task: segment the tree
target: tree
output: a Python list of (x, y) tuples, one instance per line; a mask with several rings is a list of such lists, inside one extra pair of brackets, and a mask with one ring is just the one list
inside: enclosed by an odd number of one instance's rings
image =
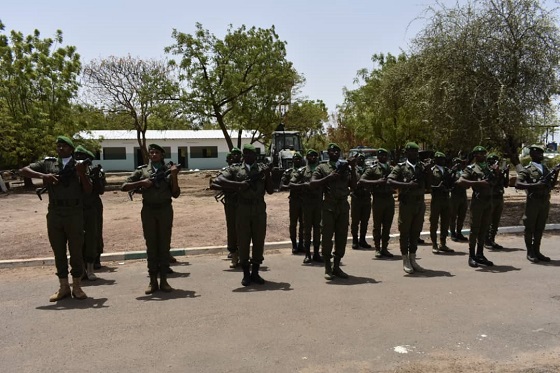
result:
[(126, 117), (129, 128), (135, 129), (137, 133), (137, 140), (143, 156), (144, 162), (148, 162), (148, 155), (145, 135), (148, 128), (157, 129), (157, 123), (160, 123), (160, 130), (167, 121), (175, 121), (179, 115), (178, 104), (179, 90), (178, 83), (174, 77), (174, 68), (164, 61), (136, 59), (129, 56), (122, 58), (112, 56), (105, 59), (92, 61), (85, 66), (83, 76), (84, 84), (87, 89), (84, 93), (85, 100), (100, 108), (104, 113), (121, 118)]
[(24, 36), (21, 32), (11, 31), (9, 36), (3, 33), (4, 26), (0, 21), (0, 85), (0, 117), (2, 132), (0, 139), (0, 159), (5, 166), (22, 166), (52, 153), (56, 136), (62, 134), (72, 135), (76, 128), (69, 120), (68, 113), (71, 107), (71, 101), (76, 94), (79, 86), (78, 78), (81, 68), (80, 57), (73, 46), (60, 47), (63, 41), (62, 31), (58, 30), (53, 38), (41, 38), (39, 30), (35, 30), (32, 35)]
[(324, 126), (328, 120), (328, 113), (327, 108), (323, 101), (319, 100), (298, 100), (291, 104), (289, 109), (283, 119), (286, 130), (300, 131), (304, 144), (308, 145), (308, 144), (313, 142), (312, 139), (317, 137), (321, 138), (325, 135)]
[(197, 23), (195, 35), (182, 33), (174, 29), (172, 33), (175, 43), (164, 50), (181, 58), (178, 62), (171, 61), (180, 67), (180, 78), (185, 84), (183, 96), (184, 112), (192, 122), (202, 125), (209, 123), (216, 123), (222, 131), (230, 149), (234, 146), (229, 132), (246, 130), (271, 132), (274, 124), (278, 124), (279, 115), (278, 108), (280, 104), (290, 100), (292, 89), (303, 81), (286, 57), (286, 43), (279, 40), (274, 28), (264, 29), (254, 27), (247, 29), (244, 25), (234, 30), (230, 24), (226, 35), (222, 41)]
[(539, 125), (556, 121), (552, 104), (558, 93), (559, 82), (560, 36), (554, 11), (545, 10), (538, 0), (481, 0), (450, 8), (441, 5), (436, 9), (430, 9), (431, 16), (429, 24), (414, 40), (414, 52), (419, 60), (418, 83), (417, 88), (426, 103), (422, 114), (430, 125), (438, 129), (439, 139), (446, 142), (448, 146), (460, 144), (469, 148), (480, 143), (499, 149), (506, 153), (514, 153), (522, 141), (532, 142), (541, 131)]

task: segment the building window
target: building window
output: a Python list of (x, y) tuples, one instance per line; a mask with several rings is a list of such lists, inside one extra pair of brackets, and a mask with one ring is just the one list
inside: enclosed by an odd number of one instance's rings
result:
[(190, 149), (191, 154), (191, 158), (218, 158), (218, 150), (217, 146), (209, 146), (203, 147), (195, 146), (191, 146)]
[(126, 158), (126, 148), (124, 147), (107, 147), (103, 148), (103, 159), (106, 160), (125, 160)]

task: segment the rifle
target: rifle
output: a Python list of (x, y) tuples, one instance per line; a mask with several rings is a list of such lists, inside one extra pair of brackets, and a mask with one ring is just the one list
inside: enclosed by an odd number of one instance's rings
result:
[[(83, 163), (87, 165), (91, 165), (91, 160), (88, 158), (84, 160), (76, 160), (71, 164), (67, 164), (67, 167), (64, 168), (57, 173), (55, 175), (64, 186), (69, 186), (70, 178), (75, 175), (75, 165)], [(39, 199), (42, 201), (42, 195), (49, 189), (45, 186), (38, 189), (37, 187), (35, 191)]]
[(545, 175), (543, 174), (539, 180), (540, 183), (544, 183), (545, 184), (551, 189), (553, 188), (559, 172), (560, 172), (560, 164), (558, 164), (551, 169), (549, 173)]
[[(150, 173), (149, 179), (154, 187), (158, 188), (160, 187), (160, 183), (164, 180), (169, 176), (171, 172), (170, 167), (175, 164), (171, 161), (166, 165), (166, 169), (165, 171), (161, 168), (154, 172)], [(141, 193), (143, 188), (138, 188), (128, 191), (129, 200), (133, 201), (133, 195), (136, 193)], [(180, 168), (180, 164), (176, 167)]]

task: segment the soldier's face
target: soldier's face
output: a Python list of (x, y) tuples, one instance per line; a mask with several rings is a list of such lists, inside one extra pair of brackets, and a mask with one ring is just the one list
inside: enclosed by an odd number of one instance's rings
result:
[(256, 156), (255, 152), (251, 151), (244, 151), (243, 154), (243, 158), (245, 163), (251, 165), (255, 162), (256, 158)]
[(150, 149), (149, 152), (149, 157), (150, 161), (155, 162), (159, 162), (163, 161), (164, 157), (162, 152), (156, 149)]
[(313, 165), (317, 163), (318, 156), (315, 154), (310, 154), (306, 156), (306, 157), (308, 164), (309, 164)]
[(293, 162), (295, 167), (300, 167), (302, 163), (303, 159), (298, 157), (294, 157), (296, 158), (293, 158)]
[(332, 148), (328, 150), (329, 160), (337, 162), (340, 156), (340, 150), (335, 148)]
[(75, 159), (78, 160), (84, 160), (88, 158), (88, 155), (84, 153), (78, 152), (76, 152), (74, 156)]
[(232, 156), (232, 162), (235, 163), (240, 163), (241, 161), (242, 156), (241, 153), (235, 152), (236, 153), (232, 153), (231, 158)]
[(542, 151), (538, 150), (532, 150), (531, 152), (530, 150), (530, 155), (533, 162), (540, 163), (544, 158), (544, 154)]
[(407, 149), (406, 152), (406, 156), (409, 161), (414, 161), (418, 160), (418, 149)]
[(446, 162), (445, 158), (441, 157), (437, 157), (439, 158), (435, 158), (435, 163), (439, 166), (444, 166), (445, 164), (445, 160)]
[(476, 162), (482, 162), (486, 161), (487, 152), (476, 152), (474, 155)]
[(382, 163), (386, 163), (387, 161), (387, 153), (381, 152), (383, 153), (378, 153), (377, 157), (379, 162)]
[(358, 164), (356, 165), (363, 166), (365, 163), (365, 158), (363, 157), (358, 157), (356, 163)]
[(56, 149), (57, 153), (60, 158), (67, 158), (71, 156), (74, 149), (69, 145), (66, 143), (62, 142), (58, 142), (56, 145)]

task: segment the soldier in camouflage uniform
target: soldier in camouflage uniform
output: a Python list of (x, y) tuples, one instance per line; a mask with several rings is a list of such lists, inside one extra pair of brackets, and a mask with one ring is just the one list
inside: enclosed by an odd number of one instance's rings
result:
[[(98, 280), (94, 272), (94, 265), (99, 253), (98, 252), (100, 246), (101, 228), (99, 225), (99, 215), (103, 213), (98, 209), (100, 196), (105, 190), (106, 181), (103, 173), (99, 167), (92, 168), (90, 164), (87, 169), (87, 173), (92, 183), (92, 193), (85, 195), (83, 200), (84, 208), (84, 246), (83, 255), (86, 267), (83, 277), (91, 281)], [(94, 154), (81, 145), (75, 149), (75, 159), (82, 161), (89, 160), (91, 163), (95, 158)]]
[[(302, 165), (303, 161), (302, 155), (298, 152), (295, 152), (293, 156), (293, 167), (284, 171), (281, 179), (280, 190), (290, 189), (289, 200), (289, 217), (290, 221), (289, 226), (289, 232), (292, 245), (292, 254), (304, 253), (303, 210), (303, 195), (301, 190), (290, 188), (290, 182), (293, 176)], [(298, 239), (298, 232), (299, 234), (299, 242)]]
[[(348, 231), (350, 207), (347, 199), (351, 189), (355, 188), (357, 180), (355, 169), (355, 159), (348, 162), (339, 161), (340, 153), (340, 147), (332, 142), (328, 147), (329, 162), (319, 165), (313, 173), (310, 185), (313, 188), (323, 188), (324, 196), (322, 212), (322, 253), (325, 264), (325, 279), (332, 280), (334, 276), (342, 278), (348, 278), (348, 276), (340, 267), (341, 260), (345, 253), (346, 244)], [(331, 267), (331, 257), (333, 257), (333, 235), (335, 240), (334, 249), (334, 262)]]
[[(450, 201), (449, 190), (452, 185), (452, 173), (445, 165), (446, 161), (446, 157), (444, 153), (440, 152), (436, 152), (434, 158), (436, 164), (432, 167), (431, 184), (430, 226), (430, 235), (432, 243), (432, 252), (435, 254), (445, 253), (455, 251), (446, 246), (446, 241), (448, 233), (449, 223), (449, 217)], [(438, 245), (437, 236), (438, 223), (440, 223), (440, 245)]]
[[(47, 217), (47, 227), (49, 240), (54, 254), (56, 267), (60, 285), (59, 290), (50, 297), (50, 302), (55, 302), (71, 295), (77, 299), (87, 299), (86, 295), (81, 288), (81, 280), (83, 273), (83, 246), (84, 242), (83, 209), (83, 196), (90, 194), (92, 189), (91, 181), (87, 176), (87, 168), (85, 163), (78, 162), (73, 158), (74, 145), (71, 139), (65, 136), (58, 136), (56, 143), (57, 158), (50, 158), (32, 164), (19, 170), (20, 174), (25, 177), (42, 179), (49, 195), (49, 201)], [(68, 279), (67, 245), (70, 256), (71, 273), (73, 280), (72, 291)]]
[(524, 189), (527, 193), (525, 211), (523, 219), (525, 227), (524, 234), (524, 238), (527, 251), (527, 259), (534, 263), (541, 261), (546, 262), (550, 262), (550, 258), (544, 255), (540, 251), (541, 240), (544, 231), (550, 208), (550, 196), (551, 190), (557, 182), (558, 176), (558, 166), (551, 171), (542, 163), (544, 158), (544, 148), (538, 145), (531, 145), (530, 150), (531, 162), (526, 166), (519, 170), (515, 187), (519, 189)]
[[(321, 226), (322, 198), (322, 188), (314, 189), (310, 187), (310, 183), (313, 173), (317, 167), (318, 163), (318, 152), (310, 148), (306, 155), (307, 165), (298, 169), (292, 176), (289, 186), (291, 190), (301, 190), (303, 197), (303, 215), (304, 237), (305, 257), (303, 263), (308, 264), (315, 262), (322, 262), (323, 260), (320, 254)], [(311, 257), (311, 244), (313, 244), (314, 252), (313, 257)]]
[[(497, 250), (503, 249), (503, 247), (495, 242), (495, 240), (498, 230), (499, 224), (504, 208), (504, 188), (509, 187), (509, 167), (504, 170), (499, 170), (497, 181), (493, 186), (491, 192), (491, 210), (490, 225), (485, 243), (486, 248)], [(497, 154), (491, 153), (487, 158), (489, 164), (493, 164), (499, 167), (500, 158)]]
[(451, 187), (450, 206), (450, 236), (452, 241), (459, 242), (468, 242), (468, 238), (463, 235), (462, 231), (468, 207), (467, 190), (465, 187), (458, 184), (457, 183), (461, 176), (463, 171), (463, 160), (460, 158), (453, 158), (453, 165), (451, 169), (453, 182)]
[[(351, 233), (353, 238), (352, 249), (371, 249), (372, 247), (366, 242), (366, 235), (369, 221), (371, 214), (371, 196), (370, 191), (362, 186), (357, 185), (357, 186), (351, 193)], [(357, 177), (359, 180), (366, 170), (365, 160), (365, 156), (363, 153), (359, 153), (356, 157), (356, 167)], [(358, 236), (358, 230), (359, 232), (359, 239)]]
[(395, 209), (395, 203), (393, 195), (394, 190), (387, 183), (387, 179), (392, 170), (391, 165), (387, 162), (388, 158), (388, 151), (382, 147), (377, 150), (377, 162), (367, 168), (359, 180), (358, 185), (362, 185), (370, 189), (373, 199), (372, 203), (373, 225), (373, 236), (376, 253), (375, 254), (376, 258), (390, 258), (394, 255), (388, 251), (388, 246)]
[(418, 242), (423, 224), (426, 206), (424, 200), (425, 187), (430, 183), (430, 175), (429, 170), (419, 159), (419, 146), (413, 142), (409, 142), (405, 146), (406, 161), (397, 164), (388, 177), (388, 184), (392, 187), (399, 189), (399, 216), (400, 248), (403, 259), (403, 269), (406, 273), (410, 274), (416, 271), (421, 272), (425, 270), (416, 262), (416, 254), (418, 246)]
[[(147, 263), (150, 282), (144, 294), (151, 294), (159, 289), (165, 292), (169, 292), (173, 290), (167, 281), (167, 276), (169, 271), (170, 249), (172, 233), (173, 217), (172, 198), (179, 198), (180, 190), (177, 177), (179, 170), (175, 164), (169, 166), (164, 163), (165, 150), (157, 144), (150, 144), (148, 148), (150, 160), (148, 164), (138, 167), (127, 179), (120, 189), (124, 191), (129, 191), (141, 188), (142, 194), (142, 207), (141, 214), (142, 226), (147, 248)], [(160, 278), (159, 285), (157, 280), (158, 274)]]
[(471, 220), (470, 225), (469, 248), (469, 255), (468, 264), (472, 267), (478, 267), (478, 265), (493, 266), (493, 262), (489, 261), (484, 255), (484, 243), (486, 239), (490, 222), (491, 204), (491, 189), (497, 179), (496, 170), (489, 167), (485, 157), (487, 153), (485, 148), (481, 146), (476, 146), (472, 151), (474, 158), (473, 163), (465, 168), (461, 177), (458, 182), (459, 184), (473, 189), (470, 206), (470, 212)]
[[(266, 211), (266, 204), (264, 198), (265, 193), (272, 194), (274, 190), (270, 167), (256, 161), (256, 148), (252, 145), (246, 144), (243, 148), (243, 163), (233, 165), (226, 170), (217, 178), (216, 183), (220, 185), (225, 189), (229, 189), (237, 191), (236, 225), (239, 256), (240, 263), (243, 269), (242, 286), (248, 286), (252, 283), (264, 284), (265, 280), (258, 274), (263, 260), (267, 216)], [(252, 256), (250, 251), (252, 241)]]

